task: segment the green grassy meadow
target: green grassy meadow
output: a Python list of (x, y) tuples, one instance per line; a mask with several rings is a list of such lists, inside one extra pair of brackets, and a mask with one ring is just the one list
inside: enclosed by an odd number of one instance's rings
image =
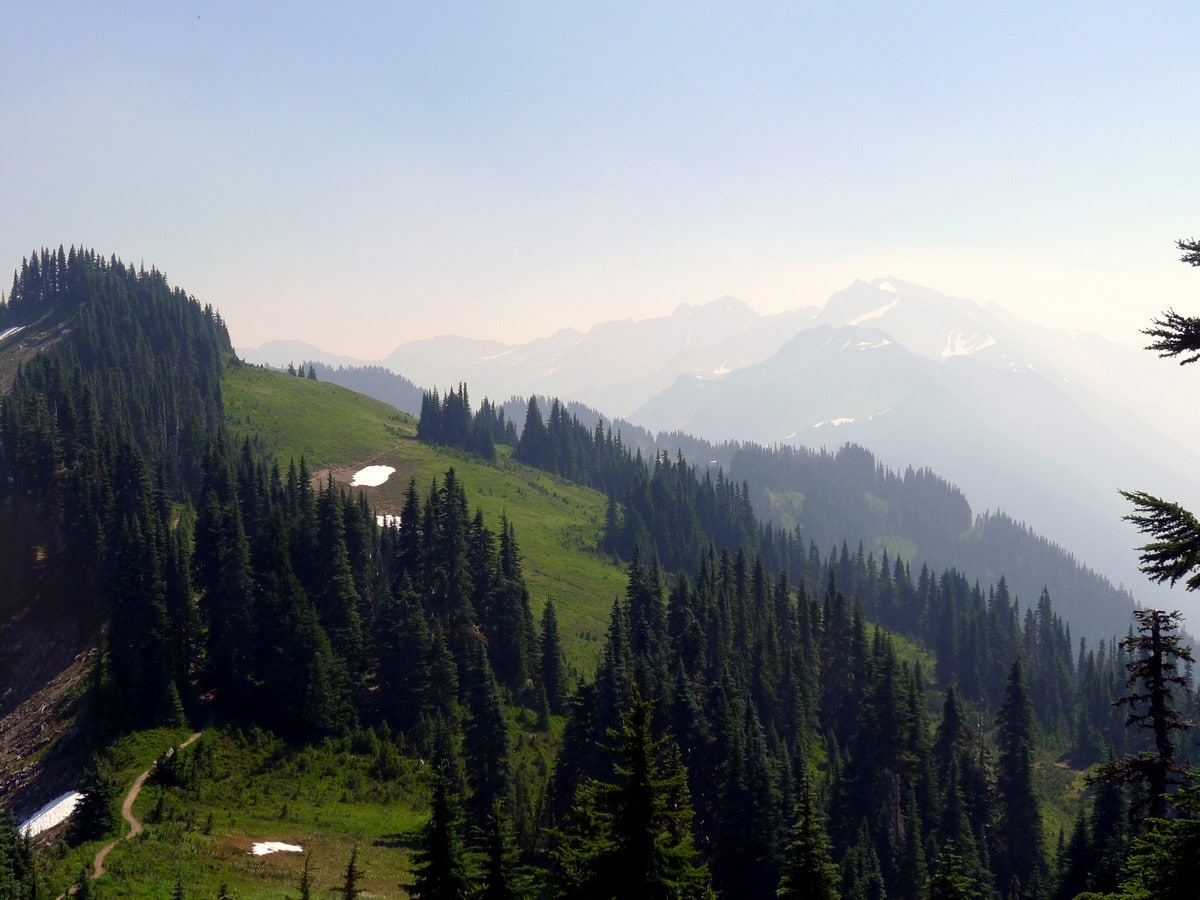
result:
[[(305, 855), (311, 851), (314, 896), (327, 895), (341, 883), (352, 849), (357, 848), (364, 897), (406, 897), (414, 843), (427, 816), (427, 773), (421, 760), (392, 754), (390, 771), (379, 771), (379, 739), (369, 732), (300, 747), (257, 730), (213, 729), (178, 755), (184, 776), (172, 784), (148, 780), (133, 809), (147, 829), (135, 838), (120, 841), (107, 857), (106, 874), (88, 884), (94, 897), (167, 898), (179, 881), (187, 897), (215, 897), (223, 884), (239, 900), (297, 897)], [(223, 387), (229, 430), (236, 447), (249, 438), (273, 453), (283, 469), (303, 455), (315, 480), (329, 479), (363, 494), (379, 514), (400, 512), (410, 478), (423, 494), (453, 466), (473, 509), (478, 507), (494, 532), (505, 514), (514, 526), (536, 617), (553, 597), (569, 662), (581, 673), (592, 673), (614, 597), (625, 592), (624, 570), (596, 551), (606, 498), (514, 462), (506, 451), (495, 465), (417, 442), (415, 420), (387, 405), (336, 386), (242, 364), (228, 370)], [(185, 728), (134, 733), (105, 751), (121, 801), (136, 777), (188, 734)], [(515, 779), (533, 791), (545, 782), (563, 722), (556, 717), (548, 734), (534, 733), (528, 712), (513, 707)], [(57, 851), (44, 876), (52, 897), (66, 891), (105, 843), (129, 831), (123, 820), (107, 839)], [(382, 486), (351, 487), (355, 472), (368, 465), (390, 465), (397, 470)], [(278, 841), (303, 847), (304, 853), (251, 854), (257, 841)]]
[[(363, 897), (407, 898), (414, 846), (428, 814), (428, 773), (423, 760), (383, 751), (384, 742), (369, 730), (303, 747), (254, 729), (213, 728), (179, 755), (174, 777), (148, 781), (133, 810), (147, 828), (139, 837), (119, 842), (107, 859), (107, 873), (89, 884), (91, 896), (107, 898), (167, 898), (178, 881), (187, 897), (216, 897), (222, 884), (238, 900), (273, 900), (297, 896), (306, 855), (311, 853), (313, 896), (332, 896), (341, 882), (352, 850), (357, 850)], [(410, 478), (423, 496), (453, 466), (473, 509), (479, 507), (493, 532), (506, 514), (515, 528), (535, 617), (552, 597), (569, 661), (580, 673), (592, 674), (614, 598), (625, 591), (624, 571), (596, 550), (607, 502), (602, 495), (517, 463), (505, 447), (495, 465), (417, 441), (415, 420), (387, 405), (339, 387), (242, 364), (228, 370), (222, 386), (232, 440), (255, 439), (285, 467), (303, 454), (315, 480), (330, 479), (363, 495), (379, 514), (400, 512)], [(529, 711), (509, 706), (514, 745), (514, 781), (520, 790), (539, 791), (548, 777), (564, 722), (556, 716), (549, 732), (535, 732)], [(1081, 773), (1068, 769), (1045, 750), (1038, 754), (1035, 776), (1051, 847), (1060, 829), (1069, 829), (1083, 789)], [(142, 732), (123, 738), (105, 752), (122, 799), (135, 777), (189, 733), (188, 728)], [(51, 897), (66, 892), (106, 840), (46, 855), (45, 885)], [(910, 640), (893, 635), (896, 656), (933, 674), (933, 655)], [(351, 488), (353, 474), (367, 465), (389, 465), (397, 470), (382, 486)], [(251, 854), (258, 841), (278, 841), (303, 847), (302, 853)], [(941, 692), (931, 690), (928, 698), (932, 722), (940, 712)], [(124, 821), (110, 839), (129, 830)]]
[[(421, 496), (452, 467), (464, 486), (472, 510), (481, 509), (489, 528), (498, 532), (501, 515), (507, 515), (514, 527), (535, 617), (539, 619), (547, 599), (554, 599), (567, 659), (581, 673), (593, 670), (614, 598), (625, 594), (625, 571), (597, 550), (607, 500), (599, 493), (514, 462), (504, 447), (496, 464), (488, 464), (461, 452), (428, 446), (416, 440), (416, 421), (386, 404), (337, 386), (243, 364), (228, 370), (222, 385), (228, 423), (233, 440), (256, 439), (275, 455), (283, 469), (303, 454), (311, 473), (323, 480), (331, 475), (336, 482), (363, 494), (378, 514), (400, 513), (409, 481), (414, 478)], [(397, 470), (382, 486), (350, 488), (354, 473), (368, 465), (389, 465)]]
[[(410, 870), (410, 850), (428, 814), (426, 806), (426, 776), (420, 761), (394, 755), (386, 778), (377, 769), (378, 749), (369, 746), (374, 737), (345, 738), (300, 748), (263, 733), (213, 729), (179, 755), (181, 777), (175, 785), (147, 781), (133, 810), (147, 828), (139, 837), (119, 842), (106, 861), (107, 872), (88, 886), (101, 898), (166, 898), (179, 880), (187, 897), (216, 897), (223, 883), (238, 900), (275, 900), (296, 896), (306, 854), (311, 853), (314, 896), (326, 896), (341, 883), (352, 848), (357, 848), (363, 896), (406, 897)], [(50, 889), (63, 892), (104, 841), (74, 849), (57, 860)], [(257, 857), (250, 851), (258, 841), (277, 841), (302, 847), (304, 852), (279, 852)], [(120, 788), (123, 798), (132, 776)]]

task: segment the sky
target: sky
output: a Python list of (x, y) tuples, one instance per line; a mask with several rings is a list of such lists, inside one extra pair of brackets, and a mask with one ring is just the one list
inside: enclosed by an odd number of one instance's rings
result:
[(434, 3), (44, 3), (7, 5), (0, 56), (0, 269), (13, 270), (34, 247), (77, 244), (161, 269), (173, 283), (221, 310), (237, 347), (294, 338), (358, 358), (380, 358), (405, 341), (449, 333), (515, 342), (613, 319), (651, 317), (732, 294), (763, 314), (817, 304), (855, 280), (890, 276), (1001, 307), (1043, 325), (1084, 327), (1130, 344), (1161, 309), (1200, 310), (1200, 273), (1179, 262), (1175, 240), (1200, 235), (1199, 122), (1195, 109), (1200, 3), (711, 3), (451, 2)]

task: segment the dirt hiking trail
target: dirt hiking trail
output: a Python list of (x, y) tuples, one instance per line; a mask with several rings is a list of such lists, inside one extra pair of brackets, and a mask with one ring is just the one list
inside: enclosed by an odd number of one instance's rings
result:
[[(124, 799), (122, 805), (122, 815), (125, 821), (129, 823), (131, 829), (129, 833), (107, 844), (97, 852), (93, 865), (92, 878), (97, 878), (105, 874), (104, 861), (117, 844), (124, 840), (130, 839), (141, 833), (144, 829), (142, 822), (133, 815), (133, 806), (145, 783), (155, 767), (152, 766), (137, 777)], [(179, 745), (178, 750), (182, 750), (192, 744), (202, 736), (203, 731), (197, 731), (189, 736), (183, 743)]]

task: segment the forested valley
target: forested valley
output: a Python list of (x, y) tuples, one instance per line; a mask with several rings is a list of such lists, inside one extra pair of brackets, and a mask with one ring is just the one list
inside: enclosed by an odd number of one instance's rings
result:
[[(97, 650), (77, 694), (77, 736), (69, 749), (85, 795), (67, 829), (50, 844), (22, 838), (11, 815), (0, 826), (0, 897), (107, 896), (270, 896), (365, 890), (357, 839), (348, 858), (315, 860), (338, 874), (317, 885), (307, 858), (271, 885), (193, 864), (92, 875), (63, 863), (119, 834), (118, 751), (132, 735), (205, 729), (197, 744), (161, 756), (154, 775), (158, 801), (143, 840), (165, 856), (208, 845), (225, 812), (196, 814), (243, 759), (266, 784), (268, 762), (307, 779), (315, 759), (349, 802), (416, 813), (409, 824), (357, 834), (402, 875), (373, 893), (421, 897), (672, 897), (1029, 898), (1194, 896), (1200, 848), (1200, 800), (1182, 773), (1196, 754), (1191, 657), (1172, 615), (1141, 610), (1105, 635), (989, 556), (937, 550), (973, 527), (965, 500), (930, 471), (886, 472), (862, 449), (761, 460), (748, 450), (725, 471), (664, 453), (647, 458), (599, 422), (588, 428), (559, 403), (528, 402), (522, 427), (490, 401), (473, 408), (465, 388), (424, 394), (414, 438), (446, 450), (444, 471), (430, 484), (408, 481), (401, 510), (383, 521), (361, 493), (228, 427), (221, 384), (239, 366), (220, 315), (150, 271), (82, 248), (27, 257), (0, 312), (0, 331), (20, 327), (0, 349), (12, 383), (0, 401), (0, 644), (13, 644), (25, 618), (41, 615), (94, 624)], [(608, 626), (593, 655), (573, 651), (584, 636), (560, 628), (564, 602), (530, 592), (521, 535), (505, 514), (492, 521), (470, 506), (461, 473), (464, 459), (524, 466), (603, 494), (604, 515), (586, 552), (622, 567), (624, 593), (601, 599)], [(810, 474), (805, 513), (825, 526), (761, 518), (754, 504), (795, 490), (770, 480), (789, 465), (856, 479), (873, 517), (925, 511), (882, 532), (906, 538), (876, 550), (864, 519)], [(1034, 567), (1036, 539), (999, 515), (986, 526), (1025, 550), (1005, 556)], [(1103, 592), (1100, 580), (1071, 561), (1075, 590)], [(301, 824), (285, 803), (276, 820), (318, 830), (327, 808)], [(0, 671), (0, 695), (20, 678), (13, 663)]]
[[(798, 529), (800, 550), (813, 543), (822, 548), (861, 542), (878, 557), (882, 549), (941, 568), (958, 568), (989, 584), (1004, 576), (1014, 592), (1030, 598), (1049, 588), (1065, 617), (1086, 627), (1086, 635), (1095, 639), (1125, 632), (1134, 598), (1062, 548), (998, 509), (975, 514), (960, 490), (928, 469), (890, 470), (861, 446), (847, 444), (833, 451), (783, 446), (769, 448), (750, 443), (713, 443), (676, 432), (655, 435), (624, 420), (607, 421), (595, 410), (578, 403), (540, 396), (494, 403), (485, 397), (473, 414), (465, 383), (444, 392), (421, 392), (404, 378), (377, 367), (333, 367), (307, 362), (323, 378), (375, 397), (419, 416), (426, 423), (425, 440), (494, 458), (495, 445), (519, 449), (521, 460), (610, 494), (629, 511), (627, 528), (636, 530), (648, 514), (640, 485), (651, 480), (649, 471), (635, 484), (633, 459), (640, 452), (650, 466), (665, 454), (672, 463), (686, 458), (696, 479), (722, 478), (745, 490), (752, 514), (775, 532), (764, 539), (782, 553)], [(656, 530), (652, 539), (662, 544), (667, 539)]]

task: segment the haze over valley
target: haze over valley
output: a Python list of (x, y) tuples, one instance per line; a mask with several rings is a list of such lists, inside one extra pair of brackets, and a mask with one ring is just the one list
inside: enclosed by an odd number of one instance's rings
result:
[(310, 360), (336, 367), (380, 366), (414, 383), (406, 402), (379, 394), (416, 415), (420, 389), (445, 391), (465, 381), (475, 401), (535, 395), (581, 403), (603, 415), (645, 429), (670, 449), (674, 431), (717, 444), (734, 441), (835, 450), (847, 443), (860, 444), (890, 469), (929, 468), (963, 490), (975, 513), (1003, 511), (1061, 546), (1145, 603), (1200, 612), (1186, 593), (1150, 583), (1138, 572), (1135, 548), (1144, 541), (1122, 518), (1130, 509), (1117, 490), (1141, 489), (1171, 495), (1190, 508), (1200, 505), (1200, 421), (1177, 413), (1187, 405), (1189, 372), (1146, 351), (1079, 329), (1068, 331), (1037, 326), (1002, 310), (891, 278), (856, 282), (831, 296), (823, 306), (761, 316), (735, 297), (680, 307), (668, 316), (600, 323), (586, 331), (564, 330), (523, 344), (511, 345), (450, 335), (402, 343), (382, 360), (336, 356), (304, 342), (281, 340), (238, 350), (246, 360), (279, 367)]
[(1200, 76), (1200, 4), (619, 3), (101, 4), (6, 4), (0, 74), (5, 177), (0, 180), (0, 367), (0, 900), (215, 898), (830, 900), (1194, 900), (1200, 869), (1200, 714), (1192, 633), (1200, 632), (1200, 365), (1200, 200), (1200, 123), (1185, 100)]

